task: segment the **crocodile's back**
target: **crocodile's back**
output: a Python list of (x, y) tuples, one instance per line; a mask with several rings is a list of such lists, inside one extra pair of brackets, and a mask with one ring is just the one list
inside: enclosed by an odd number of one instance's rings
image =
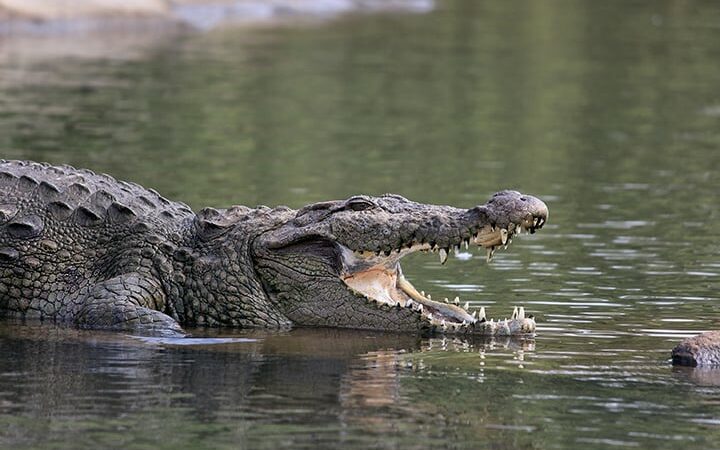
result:
[(194, 215), (186, 205), (166, 200), (156, 192), (103, 175), (66, 166), (57, 167), (39, 163), (0, 160), (0, 315), (41, 316), (50, 315), (59, 308), (54, 300), (103, 278), (135, 269), (134, 264), (150, 271), (161, 261), (162, 244), (180, 245)]

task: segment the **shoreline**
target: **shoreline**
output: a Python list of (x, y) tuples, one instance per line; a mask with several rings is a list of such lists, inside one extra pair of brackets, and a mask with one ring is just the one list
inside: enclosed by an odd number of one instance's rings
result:
[(18, 35), (50, 36), (125, 31), (190, 29), (200, 31), (206, 31), (222, 26), (273, 25), (295, 20), (325, 20), (352, 13), (398, 12), (415, 13), (427, 13), (435, 7), (433, 0), (212, 0), (65, 0), (0, 0), (0, 37)]

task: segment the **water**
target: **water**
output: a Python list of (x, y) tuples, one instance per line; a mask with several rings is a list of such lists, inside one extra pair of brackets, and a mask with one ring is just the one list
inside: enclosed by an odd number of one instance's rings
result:
[(544, 198), (551, 209), (550, 222), (539, 234), (519, 238), (489, 265), (480, 254), (453, 256), (444, 267), (425, 254), (405, 258), (403, 271), (417, 287), (440, 297), (458, 295), (495, 316), (506, 316), (519, 303), (540, 319), (535, 342), (479, 342), (326, 330), (297, 330), (287, 333), (192, 330), (199, 338), (190, 344), (13, 324), (0, 324), (0, 447), (7, 448), (464, 448), (720, 448), (720, 371), (673, 369), (668, 352), (681, 337), (720, 327), (718, 292), (720, 288), (718, 177), (720, 166), (720, 8), (715, 2), (445, 2), (425, 14), (369, 14), (310, 24), (81, 39), (17, 38), (0, 47), (0, 145), (3, 157), (69, 163), (135, 181), (194, 206), (285, 204), (293, 206), (360, 193), (396, 192), (418, 201), (467, 206), (483, 203), (492, 192), (509, 186)]

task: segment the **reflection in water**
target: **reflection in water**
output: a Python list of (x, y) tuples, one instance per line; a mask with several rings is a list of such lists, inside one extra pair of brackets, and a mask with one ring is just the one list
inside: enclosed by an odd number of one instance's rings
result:
[[(162, 441), (176, 434), (192, 439), (201, 430), (185, 429), (181, 424), (188, 420), (221, 423), (226, 438), (238, 439), (252, 447), (263, 440), (275, 442), (262, 431), (298, 424), (323, 427), (310, 436), (290, 432), (286, 438), (303, 443), (305, 439), (327, 441), (337, 440), (339, 430), (364, 430), (375, 435), (404, 426), (415, 427), (405, 416), (410, 412), (410, 418), (426, 416), (423, 407), (403, 392), (402, 378), (416, 369), (408, 355), (438, 352), (437, 348), (465, 352), (491, 352), (494, 347), (529, 348), (527, 343), (505, 341), (500, 344), (440, 339), (420, 340), (416, 337), (335, 330), (299, 330), (278, 334), (254, 332), (227, 337), (224, 342), (210, 335), (192, 340), (194, 344), (149, 341), (111, 333), (88, 332), (48, 326), (6, 325), (0, 328), (0, 347), (7, 353), (0, 363), (0, 424), (0, 444), (14, 448), (48, 440), (64, 439), (78, 430), (83, 433), (82, 443), (92, 443), (104, 429), (115, 432), (127, 427), (146, 432), (163, 423), (172, 428), (153, 438)], [(23, 418), (46, 417), (44, 424), (26, 422)], [(25, 429), (30, 432), (14, 435), (12, 429)], [(74, 422), (73, 432), (65, 427)], [(432, 405), (432, 415), (440, 405)]]
[[(423, 354), (452, 353), (470, 353), (477, 357), (480, 373), (471, 376), (481, 382), (484, 381), (483, 369), (487, 353), (506, 350), (511, 350), (513, 354), (506, 357), (510, 360), (517, 362), (517, 367), (522, 368), (525, 352), (534, 351), (534, 341), (507, 337), (499, 339), (477, 339), (470, 341), (465, 339), (440, 337), (421, 340), (416, 348), (407, 348), (388, 350), (372, 351), (359, 356), (349, 367), (348, 373), (343, 376), (339, 397), (343, 409), (342, 416), (343, 423), (363, 429), (367, 433), (377, 434), (392, 433), (398, 430), (397, 420), (392, 420), (393, 416), (402, 415), (409, 415), (423, 423), (427, 414), (436, 414), (442, 403), (425, 405), (422, 399), (420, 404), (401, 390), (402, 380), (409, 373), (416, 374), (428, 371), (430, 365), (426, 363)], [(491, 419), (493, 415), (488, 415), (487, 419)]]
[(679, 379), (684, 381), (688, 381), (699, 386), (711, 386), (716, 387), (720, 386), (720, 367), (681, 367), (677, 366), (672, 369), (674, 375)]
[(339, 399), (343, 409), (341, 419), (343, 423), (360, 428), (372, 433), (385, 433), (392, 432), (395, 424), (388, 420), (388, 411), (398, 405), (401, 400), (399, 367), (402, 361), (397, 351), (383, 350), (362, 355), (359, 361), (343, 376)]

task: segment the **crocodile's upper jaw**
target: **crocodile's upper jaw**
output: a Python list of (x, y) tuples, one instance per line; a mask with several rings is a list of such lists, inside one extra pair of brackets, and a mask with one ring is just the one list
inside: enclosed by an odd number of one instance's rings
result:
[[(437, 253), (443, 265), (447, 259), (450, 249), (425, 243), (397, 249), (389, 253), (379, 253), (354, 251), (341, 245), (343, 270), (341, 277), (348, 287), (371, 301), (381, 304), (417, 310), (434, 328), (446, 331), (471, 331), (476, 327), (492, 328), (492, 333), (496, 334), (495, 329), (507, 328), (507, 334), (514, 334), (518, 332), (532, 333), (536, 327), (532, 316), (525, 317), (524, 308), (515, 308), (509, 320), (495, 322), (486, 318), (484, 308), (470, 313), (468, 301), (462, 306), (458, 297), (451, 301), (446, 298), (443, 302), (432, 300), (430, 295), (416, 289), (404, 276), (400, 264), (400, 259), (412, 253), (419, 251)], [(506, 228), (487, 226), (483, 228), (470, 239), (465, 240), (460, 244), (468, 248), (471, 243), (486, 249), (488, 262), (490, 261), (496, 249), (501, 246), (505, 248), (511, 243), (513, 237), (523, 231), (533, 233), (544, 225), (545, 217), (530, 217), (519, 223), (512, 223)], [(455, 245), (454, 251), (459, 252), (459, 245)]]

